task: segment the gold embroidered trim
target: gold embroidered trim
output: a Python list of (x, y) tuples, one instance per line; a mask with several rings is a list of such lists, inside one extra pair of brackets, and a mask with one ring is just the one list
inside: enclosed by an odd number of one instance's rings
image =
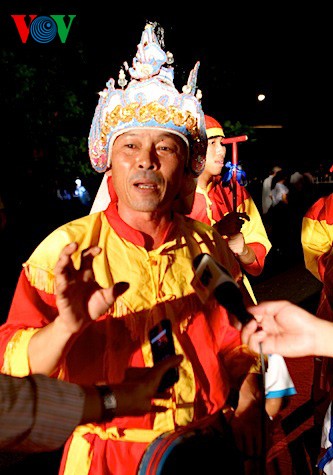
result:
[(141, 123), (145, 123), (153, 119), (160, 124), (165, 124), (171, 120), (177, 127), (185, 126), (195, 140), (199, 136), (196, 119), (190, 111), (183, 112), (176, 107), (171, 105), (166, 107), (156, 101), (140, 106), (140, 103), (136, 102), (123, 107), (118, 105), (110, 112), (106, 113), (105, 121), (101, 129), (101, 143), (105, 148), (108, 138), (108, 136), (112, 128), (115, 128), (121, 122), (127, 123), (134, 119)]

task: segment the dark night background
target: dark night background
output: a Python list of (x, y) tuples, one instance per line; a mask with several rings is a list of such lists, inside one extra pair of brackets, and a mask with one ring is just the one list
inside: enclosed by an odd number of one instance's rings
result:
[[(326, 10), (293, 11), (281, 2), (230, 2), (195, 6), (188, 3), (173, 2), (138, 3), (136, 9), (126, 3), (88, 2), (84, 8), (80, 2), (1, 1), (0, 13), (1, 144), (0, 192), (8, 213), (7, 231), (2, 234), (2, 249), (1, 264), (10, 293), (21, 265), (41, 239), (60, 224), (87, 213), (88, 209), (74, 199), (64, 202), (56, 198), (56, 189), (75, 189), (74, 180), (79, 176), (93, 198), (102, 177), (91, 170), (87, 152), (87, 137), (100, 91), (111, 76), (117, 80), (120, 67), (125, 60), (131, 64), (146, 21), (157, 21), (165, 29), (165, 48), (174, 54), (175, 84), (179, 90), (184, 85), (196, 61), (200, 61), (198, 85), (203, 94), (202, 103), (205, 113), (214, 116), (225, 125), (237, 126), (235, 135), (251, 129), (250, 140), (238, 146), (239, 159), (252, 185), (251, 193), (259, 205), (262, 178), (266, 177), (271, 167), (277, 164), (294, 169), (303, 166), (315, 172), (321, 162), (327, 170), (332, 160), (326, 149), (331, 129), (326, 83), (328, 78), (329, 63), (325, 60), (328, 47), (325, 23), (330, 19)], [(65, 44), (61, 43), (57, 35), (51, 43), (39, 44), (31, 37), (23, 45), (11, 14), (34, 14), (38, 15), (65, 14), (76, 15)], [(266, 93), (266, 101), (261, 103), (256, 100), (259, 92)]]
[[(315, 172), (321, 162), (328, 168), (331, 158), (324, 149), (330, 132), (329, 111), (325, 113), (328, 102), (325, 90), (328, 64), (324, 60), (326, 47), (325, 10), (291, 12), (289, 7), (281, 3), (254, 2), (198, 5), (172, 2), (139, 3), (136, 7), (98, 1), (82, 6), (80, 2), (14, 1), (0, 2), (0, 72), (1, 84), (0, 103), (2, 115), (1, 142), (0, 193), (8, 211), (8, 223), (11, 230), (9, 243), (18, 263), (27, 258), (37, 243), (58, 225), (87, 212), (76, 200), (64, 203), (56, 198), (56, 188), (73, 190), (75, 178), (79, 176), (93, 198), (101, 178), (90, 166), (87, 151), (87, 136), (100, 91), (111, 76), (117, 80), (120, 67), (125, 60), (131, 64), (146, 21), (157, 21), (165, 29), (165, 48), (174, 54), (175, 84), (179, 90), (184, 85), (196, 61), (200, 61), (198, 84), (203, 93), (202, 104), (205, 112), (214, 116), (226, 126), (239, 126), (234, 136), (251, 129), (250, 140), (238, 146), (239, 160), (252, 183), (254, 198), (259, 199), (261, 182), (272, 166), (278, 163), (293, 169), (303, 165)], [(76, 14), (65, 44), (61, 43), (57, 35), (51, 43), (39, 44), (31, 37), (23, 45), (11, 14)], [(266, 93), (266, 101), (259, 103), (256, 98), (259, 92)]]
[[(13, 1), (1, 1), (0, 12), (0, 73), (1, 83), (0, 104), (2, 116), (1, 141), (0, 194), (7, 208), (8, 220), (6, 233), (2, 233), (2, 264), (9, 295), (21, 265), (41, 239), (60, 224), (87, 213), (88, 209), (74, 199), (64, 202), (56, 198), (56, 188), (74, 190), (74, 179), (79, 176), (93, 198), (102, 177), (91, 170), (87, 152), (87, 139), (99, 92), (111, 76), (117, 80), (120, 67), (125, 60), (131, 64), (146, 21), (157, 21), (165, 29), (165, 48), (174, 54), (175, 85), (181, 89), (196, 61), (200, 61), (198, 84), (203, 93), (202, 104), (205, 112), (216, 117), (223, 125), (240, 126), (232, 135), (239, 135), (250, 130), (250, 140), (238, 145), (238, 157), (252, 184), (251, 192), (256, 200), (260, 199), (261, 181), (276, 163), (295, 169), (304, 164), (314, 172), (322, 161), (327, 168), (332, 158), (326, 153), (325, 144), (330, 132), (329, 113), (322, 120), (316, 110), (324, 109), (329, 100), (324, 96), (327, 63), (321, 59), (325, 56), (325, 11), (319, 11), (320, 23), (313, 11), (292, 13), (289, 7), (280, 3), (255, 2), (200, 5), (196, 7), (189, 3), (155, 2), (152, 7), (143, 2), (132, 8), (128, 3), (123, 5), (98, 1), (82, 6), (80, 2)], [(34, 14), (38, 15), (65, 14), (76, 15), (65, 44), (61, 43), (57, 35), (51, 43), (39, 44), (31, 37), (23, 45), (11, 14)], [(259, 92), (266, 93), (266, 101), (261, 103), (256, 100)], [(270, 126), (261, 129), (254, 126)]]

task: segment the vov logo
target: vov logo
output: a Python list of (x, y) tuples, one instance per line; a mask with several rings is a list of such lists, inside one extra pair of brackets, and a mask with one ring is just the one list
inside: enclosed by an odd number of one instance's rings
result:
[[(57, 15), (41, 16), (30, 14), (29, 15), (21, 14), (19, 15), (11, 15), (14, 21), (22, 42), (22, 43), (26, 43), (30, 35), (31, 38), (36, 42), (45, 44), (53, 41), (58, 33), (59, 38), (62, 43), (66, 42), (69, 32), (76, 15)], [(25, 18), (29, 17), (29, 22), (26, 23)], [(69, 17), (69, 21), (65, 22), (65, 17)]]

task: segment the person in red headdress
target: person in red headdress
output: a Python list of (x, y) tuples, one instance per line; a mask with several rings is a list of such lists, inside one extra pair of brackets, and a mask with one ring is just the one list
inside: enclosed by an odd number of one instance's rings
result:
[[(221, 173), (222, 169), (225, 164), (226, 148), (223, 142), (225, 135), (221, 124), (211, 116), (205, 115), (205, 121), (208, 143), (207, 148), (205, 168), (198, 178), (192, 210), (189, 216), (202, 222), (212, 225), (227, 241), (230, 248), (245, 271), (251, 275), (258, 276), (263, 270), (266, 257), (272, 246), (269, 240), (257, 206), (245, 186), (239, 183), (236, 189), (237, 197), (237, 210), (233, 210), (233, 191), (229, 182), (225, 185), (222, 180)], [(252, 293), (249, 283), (245, 283), (250, 293)]]
[[(236, 211), (234, 207), (234, 193), (230, 181), (224, 185), (221, 173), (222, 169), (225, 164), (226, 147), (224, 143), (225, 135), (221, 124), (213, 117), (205, 115), (205, 123), (208, 142), (206, 156), (205, 168), (198, 178), (192, 210), (189, 217), (211, 225), (224, 237), (243, 270), (249, 274), (255, 276), (259, 275), (263, 270), (266, 257), (271, 248), (271, 244), (268, 238), (261, 216), (253, 199), (241, 181), (236, 186)], [(268, 362), (268, 369), (266, 381), (266, 410), (272, 419), (276, 417), (285, 402), (285, 397), (296, 394), (296, 390), (283, 357), (279, 355), (270, 355)], [(256, 303), (256, 299), (250, 283), (244, 272), (243, 281), (248, 293), (244, 298), (250, 304)], [(250, 296), (252, 300), (248, 300)]]

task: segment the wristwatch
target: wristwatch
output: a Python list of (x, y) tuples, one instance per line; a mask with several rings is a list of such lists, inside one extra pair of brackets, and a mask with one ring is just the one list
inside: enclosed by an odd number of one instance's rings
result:
[(117, 402), (116, 397), (114, 393), (110, 387), (105, 385), (106, 386), (96, 386), (96, 388), (99, 392), (101, 397), (103, 411), (102, 414), (102, 420), (106, 420), (110, 421), (111, 420), (116, 416)]

